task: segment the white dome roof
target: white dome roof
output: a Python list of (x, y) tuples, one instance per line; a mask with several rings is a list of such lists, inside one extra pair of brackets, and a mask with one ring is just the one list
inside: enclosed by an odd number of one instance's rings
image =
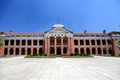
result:
[(65, 27), (61, 24), (56, 24), (52, 26), (55, 27), (62, 27), (60, 28)]

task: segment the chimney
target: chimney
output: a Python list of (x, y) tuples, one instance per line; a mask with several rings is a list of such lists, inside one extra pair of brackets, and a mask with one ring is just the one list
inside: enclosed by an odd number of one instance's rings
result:
[(11, 29), (9, 32), (10, 35), (14, 33), (13, 32)]
[(106, 30), (103, 30), (103, 34), (106, 34)]
[(87, 30), (84, 30), (84, 34), (88, 33), (87, 32)]

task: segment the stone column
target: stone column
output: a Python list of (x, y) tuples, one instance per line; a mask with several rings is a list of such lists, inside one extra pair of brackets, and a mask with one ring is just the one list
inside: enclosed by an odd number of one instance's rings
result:
[(48, 53), (47, 53), (49, 56), (50, 52), (50, 38), (48, 38), (48, 46), (47, 50), (48, 48)]
[(96, 55), (98, 55), (98, 52), (97, 47), (98, 49), (97, 44), (97, 40), (95, 38), (95, 43)]
[(28, 45), (28, 40), (26, 38), (25, 43), (25, 55), (27, 55), (27, 51)]
[(61, 53), (63, 56), (63, 37), (61, 37)]
[(90, 48), (90, 53), (92, 56), (92, 44), (90, 39), (89, 38)]
[(14, 44), (13, 51), (13, 55), (16, 55), (16, 40), (14, 40)]
[(20, 40), (20, 43), (19, 52), (20, 50), (19, 55), (21, 55), (21, 51), (22, 45), (22, 40)]
[(54, 50), (56, 56), (57, 51), (56, 53), (57, 50), (56, 47), (57, 42), (56, 44), (57, 40), (56, 42), (56, 38), (55, 36), (54, 44), (54, 48), (55, 52)]
[(47, 38), (45, 38), (45, 53), (47, 53)]
[(102, 56), (104, 54), (103, 51), (102, 39), (100, 41), (101, 50)]
[(78, 52), (80, 55), (80, 40), (78, 38)]
[(33, 38), (31, 41), (31, 55), (33, 55)]
[(109, 54), (108, 51), (108, 44), (107, 39), (105, 40), (106, 44), (106, 48), (107, 56)]
[(37, 41), (37, 54), (39, 54), (39, 47), (40, 49), (39, 42), (39, 38)]
[(67, 54), (70, 54), (70, 38), (68, 36), (68, 47)]
[(71, 53), (74, 53), (74, 40), (75, 39), (71, 38)]
[(13, 55), (15, 56), (16, 51), (14, 46), (13, 48)]
[(114, 39), (113, 42), (113, 47), (115, 56), (119, 56), (119, 47), (118, 49), (117, 45), (118, 47), (117, 40)]
[(86, 55), (86, 40), (84, 38), (84, 52)]
[(86, 47), (84, 47), (84, 54), (86, 54)]
[(9, 57), (10, 53), (10, 40), (8, 40), (8, 52), (7, 54)]

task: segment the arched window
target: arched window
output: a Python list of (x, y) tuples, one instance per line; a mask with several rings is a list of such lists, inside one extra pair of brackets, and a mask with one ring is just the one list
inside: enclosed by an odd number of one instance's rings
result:
[(16, 53), (14, 54), (19, 55), (19, 48), (16, 48)]
[(37, 49), (35, 48), (33, 48), (33, 55), (37, 55)]
[(21, 51), (21, 55), (25, 55), (25, 48), (22, 48)]
[(94, 48), (92, 48), (92, 54), (96, 54), (96, 49)]
[(84, 54), (84, 48), (81, 48), (80, 53), (83, 54)]
[(31, 55), (31, 49), (29, 47), (27, 50), (27, 55)]
[(78, 48), (75, 48), (75, 53), (78, 53)]
[(88, 47), (86, 50), (86, 54), (90, 54), (90, 49)]

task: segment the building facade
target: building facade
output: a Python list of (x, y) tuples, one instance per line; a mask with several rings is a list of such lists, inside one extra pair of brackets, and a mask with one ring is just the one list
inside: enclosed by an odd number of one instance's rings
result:
[(117, 42), (120, 38), (120, 32), (112, 31), (114, 32), (106, 33), (106, 32), (104, 29), (102, 33), (87, 33), (87, 32), (85, 29), (83, 33), (75, 33), (67, 29), (61, 24), (56, 24), (51, 28), (53, 29), (43, 32), (45, 33), (39, 34), (14, 34), (13, 31), (10, 31), (9, 34), (7, 34), (3, 32), (0, 33), (0, 38), (5, 44), (1, 46), (1, 51), (0, 56), (13, 55), (32, 55), (41, 54), (54, 55), (58, 55), (60, 56), (65, 55), (69, 55), (72, 53), (77, 53), (82, 54), (82, 53), (86, 54), (97, 55), (101, 55), (106, 56), (111, 55), (116, 56), (120, 56), (120, 53), (119, 46), (117, 43)]

